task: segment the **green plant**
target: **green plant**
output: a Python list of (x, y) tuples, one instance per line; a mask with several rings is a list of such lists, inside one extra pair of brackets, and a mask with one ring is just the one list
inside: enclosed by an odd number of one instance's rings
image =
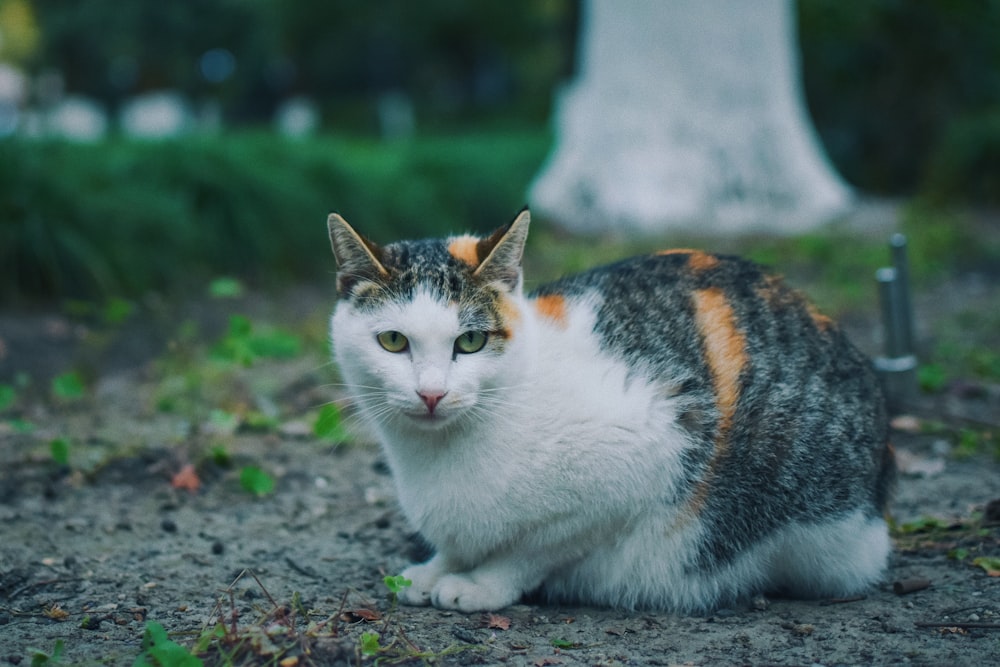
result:
[(52, 439), (49, 444), (51, 457), (57, 464), (65, 466), (69, 464), (70, 442), (65, 438), (59, 438)]
[(360, 640), (360, 649), (362, 654), (368, 656), (373, 656), (378, 654), (382, 649), (379, 642), (380, 638), (379, 632), (367, 631), (362, 633)]
[(397, 575), (393, 576), (384, 576), (384, 583), (393, 595), (397, 595), (403, 589), (412, 585), (412, 581), (401, 575)]
[(11, 407), (15, 403), (17, 396), (15, 388), (10, 385), (0, 383), (0, 412), (1, 412)]
[(135, 307), (133, 303), (125, 299), (117, 297), (113, 297), (106, 302), (102, 310), (101, 315), (104, 322), (109, 325), (116, 326), (125, 322), (135, 311)]
[(921, 390), (927, 393), (937, 393), (944, 389), (948, 381), (948, 377), (944, 367), (939, 364), (931, 363), (918, 366), (917, 373), (918, 382)]
[(228, 332), (212, 350), (212, 356), (216, 359), (233, 362), (249, 367), (258, 359), (263, 357), (290, 358), (299, 355), (301, 351), (301, 340), (295, 335), (276, 329), (261, 333), (255, 332), (250, 319), (242, 315), (230, 316)]
[(82, 380), (77, 373), (72, 371), (53, 377), (51, 385), (53, 395), (59, 399), (68, 400), (75, 400), (81, 398), (85, 395), (85, 388)]
[(31, 667), (51, 667), (60, 664), (63, 650), (64, 650), (64, 641), (58, 638), (51, 653), (47, 653), (38, 649), (30, 648), (28, 650), (31, 655)]
[(987, 572), (991, 576), (995, 576), (1000, 577), (1000, 557), (978, 557), (973, 560), (973, 565), (981, 568)]
[(342, 423), (342, 418), (339, 410), (334, 404), (330, 403), (325, 405), (321, 408), (313, 426), (314, 434), (318, 437), (336, 442), (342, 442), (348, 439), (348, 434)]
[[(197, 290), (219, 275), (274, 284), (293, 278), (315, 281), (334, 269), (323, 224), (332, 209), (356, 221), (372, 239), (387, 241), (402, 235), (415, 237), (474, 227), (480, 232), (503, 223), (513, 214), (551, 144), (547, 130), (529, 129), (417, 137), (408, 142), (320, 137), (305, 143), (265, 133), (229, 133), (218, 136), (193, 135), (162, 143), (120, 138), (92, 145), (53, 140), (0, 141), (0, 265), (11, 269), (0, 284), (0, 300), (39, 295), (97, 299), (111, 294), (133, 298), (153, 289), (182, 293)], [(216, 293), (232, 293), (236, 283), (215, 283)]]
[(204, 662), (184, 647), (169, 639), (167, 632), (161, 624), (151, 621), (147, 623), (142, 642), (142, 652), (133, 663), (133, 667), (202, 667)]
[(243, 283), (239, 279), (229, 276), (217, 278), (210, 283), (208, 291), (210, 296), (217, 298), (237, 298), (243, 295), (245, 289)]
[(246, 466), (241, 470), (240, 477), (241, 486), (247, 491), (252, 494), (259, 497), (266, 495), (273, 491), (275, 484), (274, 479), (267, 473), (260, 468), (255, 466)]

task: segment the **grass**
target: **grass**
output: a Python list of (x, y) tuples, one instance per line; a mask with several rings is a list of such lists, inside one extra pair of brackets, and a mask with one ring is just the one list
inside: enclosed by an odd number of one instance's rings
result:
[[(80, 297), (101, 302), (106, 317), (127, 317), (127, 300), (154, 290), (181, 293), (216, 277), (211, 290), (220, 295), (242, 289), (242, 279), (252, 286), (267, 286), (289, 280), (329, 281), (334, 267), (326, 241), (325, 215), (336, 210), (377, 242), (463, 231), (484, 232), (506, 222), (525, 201), (527, 189), (550, 148), (551, 137), (545, 130), (525, 129), (419, 137), (401, 142), (322, 136), (303, 142), (263, 133), (240, 133), (153, 142), (120, 138), (93, 145), (11, 139), (0, 141), (0, 260), (10, 275), (0, 286), (0, 301), (34, 297)], [(834, 310), (869, 296), (871, 280), (859, 280), (887, 261), (884, 240), (835, 227), (790, 238), (747, 236), (719, 240), (672, 234), (659, 239), (607, 240), (575, 239), (555, 234), (542, 219), (533, 232), (532, 246), (543, 249), (540, 271), (528, 271), (533, 279), (578, 270), (656, 246), (705, 245), (749, 256), (803, 282), (824, 286), (817, 300), (829, 300)], [(951, 271), (1000, 263), (998, 241), (984, 243), (969, 216), (927, 199), (906, 206), (902, 228), (910, 235), (914, 277), (926, 281)]]
[(0, 265), (7, 267), (8, 277), (0, 287), (0, 300), (34, 297), (134, 297), (152, 290), (180, 292), (211, 276), (231, 275), (264, 285), (288, 279), (328, 280), (334, 265), (326, 242), (325, 216), (337, 210), (374, 238), (385, 241), (455, 229), (484, 230), (506, 222), (523, 203), (528, 184), (549, 148), (549, 136), (536, 130), (427, 138), (389, 144), (373, 140), (326, 137), (300, 142), (268, 134), (197, 136), (159, 142), (117, 139), (96, 145), (10, 139), (0, 140)]

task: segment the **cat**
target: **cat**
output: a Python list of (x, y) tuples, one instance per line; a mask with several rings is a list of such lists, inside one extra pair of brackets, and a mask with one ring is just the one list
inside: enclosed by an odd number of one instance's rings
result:
[(677, 249), (629, 259), (561, 279), (524, 295), (521, 262), (531, 216), (526, 208), (510, 223), (484, 239), (470, 235), (378, 245), (362, 236), (337, 214), (329, 216), (329, 232), (336, 260), (338, 301), (330, 322), (334, 357), (362, 418), (370, 422), (382, 446), (405, 517), (437, 551), (430, 560), (402, 571), (412, 584), (399, 592), (400, 602), (466, 612), (500, 610), (535, 592), (545, 601), (693, 613), (735, 604), (764, 592), (799, 597), (841, 597), (861, 593), (881, 580), (891, 551), (885, 514), (895, 471), (882, 395), (871, 365), (830, 320), (784, 283), (741, 258)]

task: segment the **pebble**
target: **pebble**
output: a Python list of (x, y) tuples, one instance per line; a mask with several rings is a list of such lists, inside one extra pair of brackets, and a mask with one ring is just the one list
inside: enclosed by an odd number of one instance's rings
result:
[(177, 525), (173, 520), (168, 518), (161, 521), (161, 527), (165, 532), (170, 533), (176, 533), (178, 528)]

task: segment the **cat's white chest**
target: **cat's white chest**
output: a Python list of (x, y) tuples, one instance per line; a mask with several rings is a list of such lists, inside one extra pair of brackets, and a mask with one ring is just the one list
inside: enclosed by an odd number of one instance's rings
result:
[[(402, 507), (417, 529), (433, 542), (472, 561), (509, 543), (547, 538), (558, 544), (561, 533), (579, 535), (588, 522), (605, 525), (642, 513), (652, 498), (671, 497), (680, 469), (679, 455), (689, 443), (676, 418), (676, 406), (662, 382), (651, 382), (600, 350), (593, 334), (593, 309), (582, 307), (557, 325), (540, 320), (534, 333), (538, 346), (523, 360), (530, 365), (506, 391), (507, 399), (469, 427), (435, 441), (398, 434), (385, 443), (396, 477)], [(580, 506), (588, 506), (588, 513), (580, 514)]]

